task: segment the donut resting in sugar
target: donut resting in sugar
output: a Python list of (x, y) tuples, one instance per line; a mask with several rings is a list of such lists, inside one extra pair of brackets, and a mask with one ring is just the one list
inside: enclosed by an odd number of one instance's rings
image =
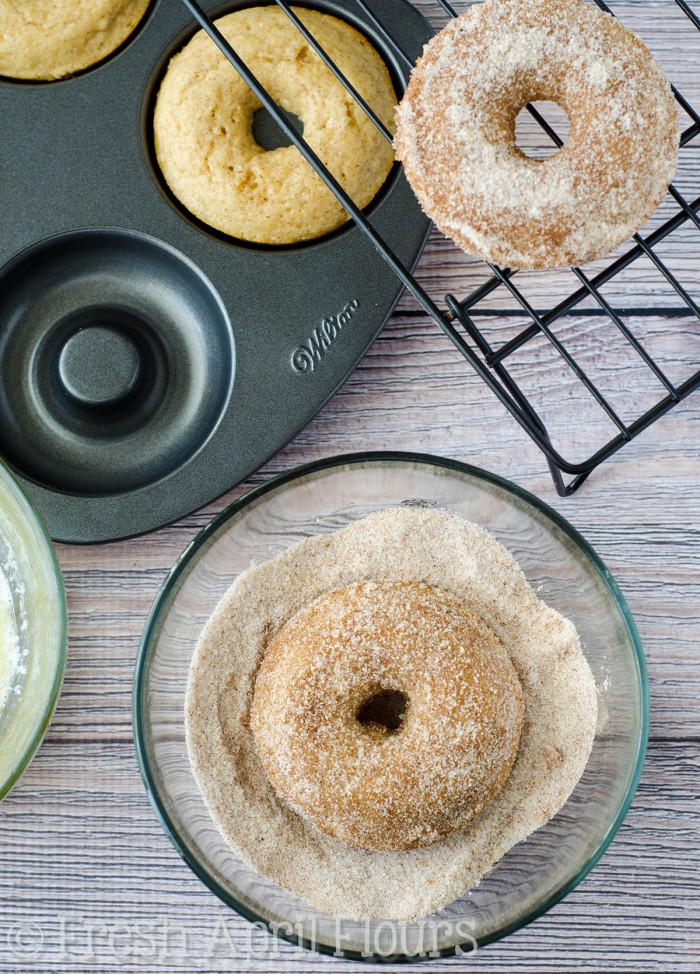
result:
[[(336, 531), (322, 532), (239, 574), (204, 628), (192, 662), (186, 702), (187, 745), (193, 771), (205, 803), (224, 840), (250, 868), (322, 911), (344, 917), (411, 919), (437, 911), (477, 884), (508, 850), (550, 819), (567, 800), (584, 770), (595, 735), (598, 709), (595, 684), (573, 624), (539, 600), (508, 551), (488, 532), (456, 515), (420, 507), (405, 506), (375, 512)], [(324, 717), (335, 730), (344, 721), (339, 748), (364, 745), (378, 775), (388, 782), (392, 772), (381, 753), (393, 754), (406, 777), (395, 784), (408, 803), (419, 802), (434, 827), (447, 828), (425, 788), (428, 774), (451, 805), (450, 823), (466, 810), (464, 830), (422, 845), (390, 851), (359, 847), (326, 832), (281, 792), (268, 774), (295, 774), (282, 763), (289, 730), (304, 710), (303, 689), (308, 687), (310, 706), (318, 689), (323, 706), (294, 747), (305, 750), (301, 771), (305, 779), (313, 774), (313, 761), (328, 771), (334, 753), (332, 740), (324, 746)], [(485, 751), (499, 758), (491, 770), (507, 770), (509, 744), (517, 734), (519, 683), (524, 712), (515, 757), (503, 784), (475, 817), (467, 818), (476, 790), (460, 809), (449, 773), (451, 757), (437, 748), (462, 727), (465, 771), (478, 784), (482, 756), (468, 746), (475, 727), (457, 713), (452, 731), (435, 720), (435, 758), (427, 768), (416, 767), (432, 727), (427, 687), (435, 686), (434, 705), (443, 715), (462, 697), (471, 715), (486, 685), (438, 686), (439, 660), (421, 660), (419, 647), (443, 645), (463, 679), (469, 657), (480, 672), (512, 697), (492, 706), (496, 724), (507, 729), (503, 748), (492, 739)], [(344, 770), (339, 768), (326, 812), (348, 840), (366, 835), (367, 809), (335, 815)], [(341, 667), (321, 637), (331, 619), (363, 622)], [(385, 840), (428, 839), (396, 802), (403, 817), (400, 834), (378, 813)], [(404, 713), (373, 710), (375, 690), (406, 696)], [(432, 624), (412, 642), (408, 630), (432, 619), (449, 620), (448, 637), (435, 643)], [(280, 666), (292, 698), (288, 708), (266, 678)], [(393, 660), (386, 652), (389, 628), (400, 634), (399, 619), (404, 618), (399, 642), (410, 649)], [(354, 652), (376, 665), (376, 682), (354, 671)], [(414, 734), (416, 762), (401, 761), (401, 742)], [(392, 618), (373, 655), (368, 634)], [(297, 645), (301, 662), (298, 682), (287, 659)], [(273, 716), (279, 706), (288, 722), (277, 739)], [(317, 685), (309, 667), (315, 654), (325, 679)], [(494, 652), (493, 668), (484, 668), (475, 634), (482, 649)], [(501, 659), (503, 651), (510, 658), (517, 682)], [(424, 725), (420, 735), (410, 729), (413, 717)], [(263, 705), (267, 693), (273, 694), (273, 708)], [(333, 706), (333, 693), (340, 693), (342, 706)], [(418, 600), (412, 609), (406, 604), (409, 593)], [(394, 607), (381, 603), (387, 592)]]
[[(461, 830), (493, 799), (508, 777), (517, 751), (523, 715), (522, 691), (510, 657), (494, 633), (458, 603), (431, 587), (410, 582), (368, 582), (333, 591), (301, 610), (283, 627), (266, 652), (256, 681), (250, 722), (266, 772), (276, 790), (321, 830), (356, 847), (375, 850), (399, 850), (423, 846)], [(394, 699), (404, 703), (402, 713), (390, 712)]]

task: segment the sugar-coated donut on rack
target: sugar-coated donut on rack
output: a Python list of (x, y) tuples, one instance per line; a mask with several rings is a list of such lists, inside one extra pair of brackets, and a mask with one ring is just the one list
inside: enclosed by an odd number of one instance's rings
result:
[[(509, 267), (539, 269), (582, 264), (609, 253), (637, 231), (659, 205), (676, 170), (679, 138), (676, 102), (661, 66), (637, 36), (609, 14), (582, 0), (486, 0), (455, 19), (426, 45), (397, 113), (396, 151), (421, 205), (441, 230), (467, 252)], [(568, 113), (571, 133), (565, 145), (546, 161), (529, 158), (515, 144), (515, 121), (528, 102), (555, 101)]]

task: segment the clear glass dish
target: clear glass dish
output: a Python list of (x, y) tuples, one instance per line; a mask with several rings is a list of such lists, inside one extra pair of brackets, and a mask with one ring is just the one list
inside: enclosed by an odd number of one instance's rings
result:
[[(165, 582), (146, 625), (136, 669), (134, 695), (134, 724), (141, 771), (156, 813), (179, 853), (204, 883), (228, 905), (250, 920), (259, 921), (282, 938), (317, 951), (367, 961), (417, 959), (461, 953), (503, 937), (544, 913), (582, 880), (610, 844), (631, 802), (641, 771), (648, 732), (648, 688), (643, 652), (631, 614), (613, 578), (592, 549), (566, 521), (532, 495), (495, 476), (457, 462), (410, 454), (368, 453), (323, 461), (281, 476), (244, 496), (220, 515), (188, 546)], [(588, 766), (572, 797), (551, 822), (509, 852), (479, 886), (437, 915), (415, 922), (337, 920), (312, 908), (243, 864), (224, 843), (203, 802), (189, 766), (184, 733), (184, 700), (191, 657), (203, 625), (235, 577), (252, 563), (271, 558), (300, 539), (335, 530), (374, 510), (407, 502), (430, 504), (455, 512), (487, 528), (511, 551), (541, 599), (574, 621), (595, 677), (604, 721), (595, 740)]]
[(38, 514), (5, 465), (0, 460), (0, 582), (2, 586), (3, 612), (6, 616), (12, 644), (0, 646), (1, 679), (0, 694), (0, 800), (4, 797), (24, 772), (42, 741), (51, 719), (61, 688), (66, 658), (67, 630), (65, 597), (60, 570), (51, 541)]

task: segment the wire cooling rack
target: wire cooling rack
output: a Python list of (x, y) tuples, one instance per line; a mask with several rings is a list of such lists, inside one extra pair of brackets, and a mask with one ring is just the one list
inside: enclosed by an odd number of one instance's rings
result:
[[(637, 233), (622, 253), (594, 274), (572, 267), (566, 296), (545, 310), (537, 309), (518, 283), (518, 273), (489, 263), (490, 276), (463, 299), (446, 293), (442, 308), (397, 257), (389, 244), (375, 229), (370, 218), (357, 207), (220, 32), (195, 0), (182, 1), (247, 83), (292, 144), (297, 147), (422, 308), (430, 316), (546, 456), (558, 494), (565, 496), (574, 492), (596, 468), (700, 386), (700, 369), (682, 381), (672, 381), (659, 358), (654, 356), (626, 322), (624, 309), (616, 308), (603, 289), (643, 258), (647, 259), (665, 283), (675, 302), (667, 311), (669, 317), (684, 315), (700, 321), (700, 306), (657, 250), (683, 227), (700, 230), (700, 197), (688, 201), (674, 184), (668, 190), (673, 212), (653, 230)], [(554, 444), (540, 412), (523, 390), (513, 365), (516, 354), (536, 341), (544, 341), (557, 360), (558, 366), (574, 377), (587, 397), (596, 403), (608, 421), (611, 435), (584, 460), (568, 460)], [(634, 410), (634, 418), (624, 418), (595, 381), (572, 350), (556, 333), (555, 323), (593, 306), (587, 313), (599, 315), (655, 381), (660, 391), (653, 404)], [(287, 0), (274, 0), (389, 142), (391, 134), (297, 17)], [(517, 310), (520, 326), (506, 338), (483, 327), (494, 293), (504, 293)], [(371, 9), (371, 0), (353, 0), (398, 60), (410, 69), (413, 63)], [(674, 94), (686, 121), (680, 144), (686, 148), (700, 133), (700, 114), (674, 86)], [(562, 138), (535, 105), (527, 105), (528, 112), (555, 148), (563, 144)], [(686, 0), (672, 0), (688, 29), (700, 32), (700, 19)], [(447, 0), (433, 0), (449, 18), (458, 14)], [(700, 249), (700, 239), (695, 233), (687, 245)], [(593, 0), (603, 11), (612, 12), (603, 0)], [(550, 399), (556, 397), (556, 388), (550, 388)]]

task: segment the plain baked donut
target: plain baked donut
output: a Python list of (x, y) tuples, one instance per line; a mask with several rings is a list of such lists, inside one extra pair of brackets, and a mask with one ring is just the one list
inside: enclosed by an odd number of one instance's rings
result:
[[(411, 184), (427, 215), (468, 253), (514, 268), (549, 268), (586, 263), (613, 250), (644, 224), (662, 199), (675, 172), (680, 141), (676, 103), (661, 66), (635, 34), (592, 3), (581, 0), (486, 0), (456, 19), (426, 45), (397, 113), (396, 151)], [(569, 114), (570, 136), (563, 148), (545, 160), (529, 159), (515, 144), (515, 119), (529, 101), (554, 100)]]
[(424, 846), (461, 830), (493, 799), (508, 777), (517, 751), (523, 714), (523, 699), (519, 681), (507, 652), (494, 633), (455, 600), (426, 585), (410, 582), (365, 582), (332, 591), (301, 610), (283, 626), (266, 651), (256, 678), (250, 721), (264, 770), (276, 791), (320, 830), (360, 849), (392, 851)]
[(146, 14), (151, 0), (18, 0), (0, 0), (0, 76), (28, 80), (56, 80), (84, 70), (113, 53), (133, 32)]
[[(293, 145), (266, 151), (253, 138), (253, 116), (261, 105), (244, 81), (202, 30), (171, 61), (157, 97), (154, 116), (154, 139), (158, 163), (172, 192), (189, 211), (206, 224), (230, 236), (262, 244), (289, 244), (322, 236), (346, 223), (349, 215)], [(303, 136), (359, 207), (368, 206), (386, 180), (394, 161), (393, 149), (280, 8), (267, 6), (240, 10), (217, 19), (215, 23), (278, 104), (303, 122)], [(389, 129), (393, 131), (396, 96), (389, 72), (378, 52), (357, 30), (338, 18), (309, 9), (293, 8), (296, 14)]]

